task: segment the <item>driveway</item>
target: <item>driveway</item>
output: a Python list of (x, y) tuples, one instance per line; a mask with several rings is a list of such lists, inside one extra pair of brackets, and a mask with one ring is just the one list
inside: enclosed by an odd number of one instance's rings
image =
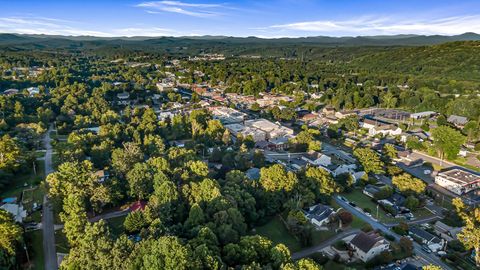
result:
[(325, 241), (320, 244), (313, 247), (308, 248), (292, 254), (292, 258), (293, 260), (297, 260), (303, 258), (321, 251), (323, 249), (332, 245), (336, 242), (342, 239), (351, 235), (356, 234), (361, 230), (358, 229), (349, 229), (351, 230), (344, 231)]

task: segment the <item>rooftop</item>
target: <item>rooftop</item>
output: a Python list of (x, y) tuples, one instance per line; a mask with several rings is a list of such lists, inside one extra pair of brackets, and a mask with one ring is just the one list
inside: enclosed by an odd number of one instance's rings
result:
[(374, 232), (364, 233), (366, 232), (359, 232), (351, 241), (350, 243), (354, 246), (366, 253), (373, 247), (374, 247), (376, 243), (386, 240), (383, 237)]
[(464, 185), (471, 184), (476, 182), (480, 182), (480, 176), (465, 170), (457, 169), (459, 168), (454, 168), (454, 169), (443, 171), (438, 173), (438, 176), (445, 178), (450, 181), (454, 182), (460, 185)]

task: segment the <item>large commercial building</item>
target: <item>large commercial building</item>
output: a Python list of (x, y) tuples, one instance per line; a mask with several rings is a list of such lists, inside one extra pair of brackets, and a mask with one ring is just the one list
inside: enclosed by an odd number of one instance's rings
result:
[(462, 195), (469, 192), (480, 188), (480, 176), (471, 172), (457, 168), (454, 168), (446, 171), (439, 172), (435, 178), (435, 183), (458, 195)]
[(234, 109), (226, 107), (213, 107), (209, 109), (212, 113), (214, 119), (216, 119), (220, 120), (223, 124), (227, 124), (242, 123), (246, 117), (246, 114)]

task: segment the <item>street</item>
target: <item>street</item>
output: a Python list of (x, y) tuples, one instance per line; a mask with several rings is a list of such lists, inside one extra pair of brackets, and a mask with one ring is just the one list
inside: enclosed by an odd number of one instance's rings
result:
[[(335, 195), (334, 199), (341, 207), (350, 212), (357, 217), (370, 224), (373, 229), (381, 231), (385, 234), (388, 234), (394, 237), (396, 242), (400, 240), (401, 236), (395, 233), (382, 223), (378, 222), (367, 216), (363, 213), (354, 208), (344, 201), (339, 199)], [(442, 260), (432, 253), (426, 253), (418, 243), (414, 242), (413, 241), (414, 253), (423, 258), (431, 264), (439, 266), (443, 269), (452, 269), (448, 266)]]
[[(57, 261), (57, 257), (55, 247), (54, 220), (52, 207), (48, 200), (48, 196), (44, 194), (43, 205), (42, 225), (43, 233), (43, 245), (45, 260), (45, 270), (54, 270), (58, 269)], [(51, 125), (46, 133), (43, 141), (46, 150), (45, 157), (45, 176), (53, 172), (52, 161), (52, 149), (51, 142), (50, 133), (53, 129)]]

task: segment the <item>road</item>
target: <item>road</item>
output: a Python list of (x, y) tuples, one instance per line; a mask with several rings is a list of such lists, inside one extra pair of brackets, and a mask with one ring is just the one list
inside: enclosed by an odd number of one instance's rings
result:
[(323, 249), (334, 244), (336, 242), (342, 239), (351, 235), (356, 234), (361, 230), (357, 229), (352, 229), (340, 233), (316, 246), (308, 248), (292, 254), (292, 259), (295, 260), (306, 257), (315, 253), (319, 252)]
[[(386, 234), (392, 235), (396, 241), (400, 240), (401, 236), (388, 229), (388, 227), (383, 224), (379, 222), (374, 220), (350, 205), (344, 201), (339, 199), (335, 195), (334, 199), (343, 209), (347, 210), (357, 217), (370, 224), (373, 229), (381, 231)], [(442, 260), (432, 253), (426, 253), (418, 243), (413, 242), (414, 252), (419, 256), (423, 258), (430, 263), (434, 265), (440, 266), (442, 269), (447, 270), (452, 268), (445, 264)]]
[[(53, 211), (52, 206), (48, 199), (47, 195), (44, 195), (43, 206), (42, 224), (43, 234), (43, 244), (45, 267), (46, 270), (54, 270), (58, 269), (56, 252), (55, 247), (54, 222)], [(45, 157), (45, 176), (53, 172), (52, 159), (52, 149), (51, 142), (50, 133), (53, 129), (52, 125), (51, 125), (45, 135), (43, 141), (46, 150)]]

